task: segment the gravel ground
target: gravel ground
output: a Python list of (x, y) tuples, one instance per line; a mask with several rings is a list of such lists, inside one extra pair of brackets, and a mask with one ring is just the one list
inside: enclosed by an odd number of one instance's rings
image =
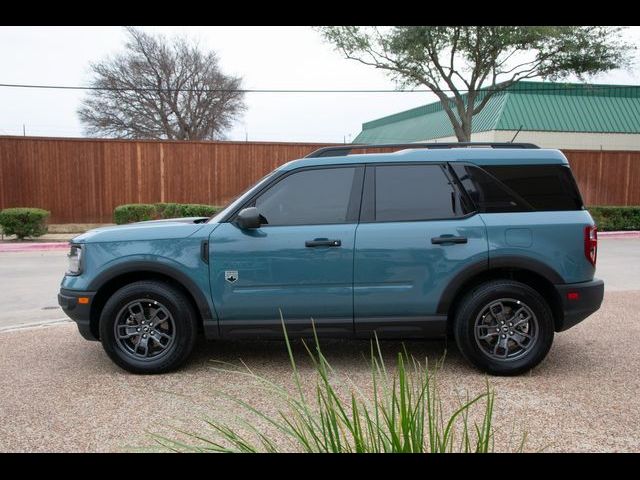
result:
[[(202, 419), (208, 416), (224, 422), (237, 422), (239, 411), (217, 392), (240, 396), (269, 411), (276, 412), (280, 404), (243, 377), (217, 370), (212, 359), (239, 364), (240, 359), (255, 371), (281, 384), (291, 386), (290, 369), (283, 342), (200, 342), (191, 360), (181, 371), (160, 376), (134, 376), (119, 370), (104, 354), (99, 343), (83, 341), (73, 324), (62, 324), (0, 333), (0, 447), (0, 451), (124, 451), (152, 445), (148, 431), (176, 437), (174, 427), (206, 432)], [(517, 446), (522, 433), (527, 432), (526, 451), (600, 451), (631, 452), (640, 450), (640, 351), (638, 347), (640, 298), (637, 292), (607, 292), (602, 309), (577, 327), (558, 335), (547, 359), (528, 375), (512, 378), (489, 377), (496, 392), (495, 419), (497, 449), (503, 451)], [(322, 341), (324, 352), (339, 375), (346, 375), (365, 392), (370, 387), (369, 370), (365, 358), (370, 350), (368, 341)], [(481, 393), (486, 377), (466, 364), (453, 345), (449, 347), (439, 381), (445, 398), (454, 398), (456, 393)], [(444, 342), (407, 342), (408, 351), (416, 357), (435, 361), (444, 353)], [(313, 374), (300, 345), (296, 344), (302, 375), (309, 382)], [(397, 342), (383, 342), (384, 353), (390, 363), (402, 345)]]

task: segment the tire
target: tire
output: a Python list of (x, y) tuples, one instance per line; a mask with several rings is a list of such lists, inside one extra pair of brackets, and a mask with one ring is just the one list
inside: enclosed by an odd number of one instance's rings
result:
[(454, 336), (459, 349), (464, 357), (476, 367), (492, 375), (517, 375), (532, 369), (545, 358), (551, 347), (554, 335), (554, 322), (552, 312), (544, 298), (536, 291), (527, 285), (516, 281), (506, 280), (497, 280), (482, 284), (471, 291), (461, 301), (454, 316)]
[(164, 373), (178, 368), (188, 357), (193, 349), (197, 334), (197, 315), (188, 299), (181, 291), (164, 282), (158, 281), (139, 281), (123, 287), (114, 293), (106, 303), (101, 313), (99, 325), (101, 343), (108, 356), (120, 367), (130, 372), (138, 374), (151, 374)]

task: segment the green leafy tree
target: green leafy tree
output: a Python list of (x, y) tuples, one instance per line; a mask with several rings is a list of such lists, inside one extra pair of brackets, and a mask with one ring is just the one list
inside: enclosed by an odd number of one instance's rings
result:
[(556, 80), (574, 75), (581, 80), (589, 76), (630, 65), (629, 52), (635, 48), (622, 39), (622, 27), (579, 26), (395, 26), (386, 28), (350, 26), (327, 26), (318, 28), (325, 38), (346, 57), (388, 72), (403, 87), (426, 87), (438, 96), (459, 141), (470, 141), (473, 117), (482, 110), (492, 96), (504, 90), (519, 80), (536, 78)]

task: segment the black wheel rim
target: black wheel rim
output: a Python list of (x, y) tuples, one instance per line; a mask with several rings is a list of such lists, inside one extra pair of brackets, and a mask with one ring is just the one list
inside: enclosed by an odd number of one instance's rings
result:
[(134, 359), (145, 361), (154, 360), (167, 354), (172, 348), (175, 342), (175, 322), (168, 308), (156, 300), (144, 298), (131, 301), (119, 311), (114, 327), (115, 336), (118, 347), (128, 356)]
[(502, 298), (493, 301), (484, 306), (476, 318), (474, 325), (474, 338), (482, 353), (493, 360), (502, 361), (512, 361), (522, 357), (530, 351), (537, 342), (539, 334), (538, 320), (531, 308), (520, 300), (509, 298)]

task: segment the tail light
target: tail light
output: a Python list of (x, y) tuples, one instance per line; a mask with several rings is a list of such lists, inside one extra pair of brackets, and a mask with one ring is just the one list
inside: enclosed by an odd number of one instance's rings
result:
[(585, 255), (588, 261), (595, 267), (597, 258), (597, 226), (594, 225), (585, 227), (584, 236), (584, 249)]

